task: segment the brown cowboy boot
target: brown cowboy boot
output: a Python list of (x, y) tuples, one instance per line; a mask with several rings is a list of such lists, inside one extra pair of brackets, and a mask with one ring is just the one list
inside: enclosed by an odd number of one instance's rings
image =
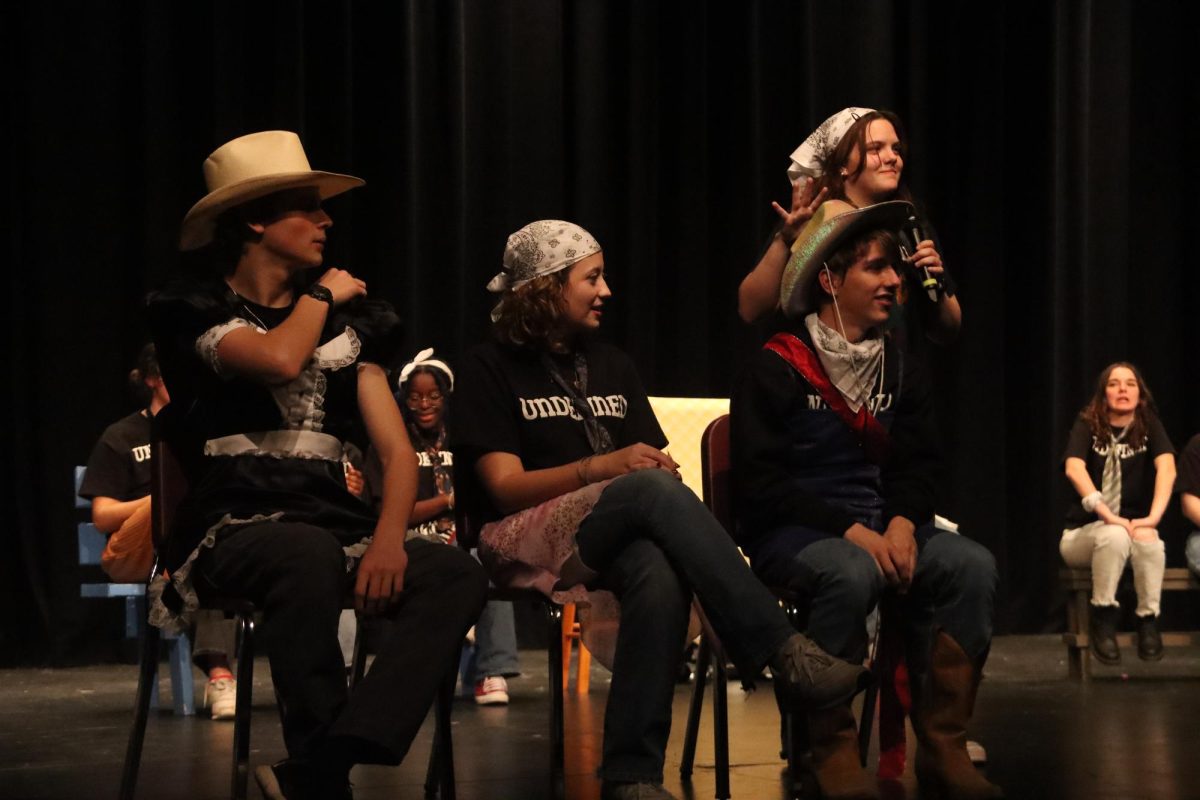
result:
[(920, 688), (913, 712), (912, 719), (918, 742), (915, 768), (922, 796), (939, 796), (956, 800), (994, 800), (1004, 796), (1000, 787), (988, 782), (971, 762), (966, 747), (966, 727), (972, 715), (983, 664), (975, 665), (954, 639), (944, 632), (938, 632), (933, 645), (929, 674), (925, 680), (914, 682), (914, 689)]
[(861, 766), (855, 721), (848, 702), (827, 709), (810, 712), (808, 717), (813, 769), (823, 800), (879, 800), (880, 796), (877, 783)]

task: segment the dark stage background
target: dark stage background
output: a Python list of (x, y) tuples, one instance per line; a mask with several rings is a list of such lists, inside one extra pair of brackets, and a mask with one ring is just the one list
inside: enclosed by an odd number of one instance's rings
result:
[[(482, 287), (498, 267), (506, 234), (534, 218), (561, 217), (581, 222), (603, 242), (616, 296), (605, 327), (635, 358), (652, 394), (726, 396), (740, 360), (758, 341), (735, 317), (735, 286), (755, 262), (773, 222), (769, 200), (787, 198), (786, 156), (819, 121), (846, 104), (890, 107), (906, 120), (911, 140), (910, 179), (944, 240), (945, 258), (959, 281), (966, 322), (958, 345), (938, 354), (935, 368), (948, 468), (943, 511), (995, 552), (1003, 574), (999, 630), (1052, 630), (1061, 624), (1054, 581), (1063, 497), (1059, 458), (1069, 424), (1105, 362), (1129, 358), (1143, 367), (1177, 448), (1200, 427), (1194, 310), (1200, 295), (1195, 259), (1197, 88), (1192, 60), (1196, 29), (1180, 3), (1060, 2), (1033, 3), (809, 2), (687, 3), (428, 0), (390, 3), (9, 3), (4, 11), (6, 86), (6, 327), (10, 358), (0, 585), (0, 660), (51, 663), (89, 657), (120, 637), (114, 609), (79, 602), (70, 475), (106, 424), (133, 409), (123, 379), (145, 335), (140, 298), (179, 266), (175, 246), (181, 216), (204, 192), (200, 163), (215, 146), (239, 134), (274, 127), (299, 131), (315, 167), (362, 175), (368, 186), (328, 204), (335, 222), (327, 263), (350, 268), (402, 311), (412, 351), (429, 343), (451, 358), (484, 337), (491, 300)], [(1171, 565), (1182, 565), (1182, 523), (1176, 510), (1165, 531)]]

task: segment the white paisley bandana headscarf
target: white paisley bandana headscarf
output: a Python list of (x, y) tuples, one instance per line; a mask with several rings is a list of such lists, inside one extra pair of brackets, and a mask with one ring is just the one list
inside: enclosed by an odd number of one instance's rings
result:
[(817, 178), (822, 175), (829, 158), (849, 129), (862, 116), (876, 110), (860, 107), (848, 107), (838, 112), (821, 123), (813, 132), (791, 155), (791, 163), (788, 170), (789, 181), (794, 182), (806, 177)]
[(588, 256), (601, 251), (601, 247), (592, 235), (576, 224), (559, 220), (541, 220), (530, 223), (509, 236), (503, 255), (503, 269), (486, 285), (489, 291), (497, 293), (518, 288), (536, 277), (553, 273), (570, 266)]
[(837, 331), (824, 324), (813, 312), (805, 317), (805, 325), (811, 337), (818, 357), (830, 380), (840, 392), (853, 412), (857, 413), (860, 407), (869, 401), (883, 370), (884, 346), (883, 339), (877, 335), (866, 338), (858, 343), (851, 343)]

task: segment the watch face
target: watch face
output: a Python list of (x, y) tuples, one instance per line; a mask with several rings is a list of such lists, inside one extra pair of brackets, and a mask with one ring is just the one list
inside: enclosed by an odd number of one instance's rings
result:
[(308, 294), (316, 299), (332, 304), (332, 293), (330, 289), (320, 284), (314, 284), (308, 289)]

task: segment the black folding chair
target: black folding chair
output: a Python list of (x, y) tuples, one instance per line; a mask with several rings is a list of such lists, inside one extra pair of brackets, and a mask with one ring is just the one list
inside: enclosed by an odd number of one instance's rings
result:
[[(726, 705), (727, 677), (725, 667), (727, 660), (717, 638), (706, 624), (698, 653), (696, 675), (685, 734), (680, 773), (685, 780), (692, 775), (697, 737), (709, 664), (713, 665), (714, 726), (716, 789), (716, 800), (727, 800), (731, 797), (729, 786), (728, 721)], [(735, 521), (732, 509), (732, 464), (730, 448), (730, 416), (725, 414), (712, 421), (702, 435), (701, 446), (703, 500), (713, 515), (732, 537)], [(782, 735), (789, 767), (794, 780), (800, 776), (798, 757), (807, 747), (807, 732), (804, 720), (789, 712), (782, 718)], [(865, 765), (871, 734), (879, 681), (873, 681), (865, 693), (859, 732), (860, 760)], [(804, 630), (806, 619), (806, 599), (787, 588), (771, 587), (796, 630)], [(872, 669), (878, 663), (872, 646), (871, 657)]]
[[(151, 463), (152, 531), (156, 554), (152, 578), (163, 573), (160, 554), (165, 553), (176, 509), (187, 492), (189, 475), (194, 464), (188, 457), (200, 453), (197, 443), (189, 440), (185, 426), (169, 403), (155, 417), (152, 424)], [(237, 624), (237, 689), (231, 779), (231, 798), (242, 800), (246, 797), (249, 772), (249, 749), (255, 646), (255, 621), (257, 610), (252, 602), (237, 598), (206, 595), (205, 606), (232, 614)], [(156, 677), (160, 630), (147, 624), (141, 643), (138, 684), (133, 721), (127, 746), (119, 797), (123, 800), (132, 800), (136, 787), (152, 690)], [(457, 662), (456, 658), (447, 677), (450, 686), (443, 685), (435, 701), (436, 736), (427, 775), (426, 794), (448, 800), (455, 799), (452, 747), (450, 736), (450, 715)], [(365, 638), (360, 625), (351, 673), (351, 685), (365, 673)]]

